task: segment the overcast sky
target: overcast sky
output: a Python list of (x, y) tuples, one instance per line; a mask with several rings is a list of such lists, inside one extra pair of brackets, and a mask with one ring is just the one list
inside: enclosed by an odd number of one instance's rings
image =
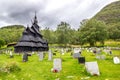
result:
[(48, 27), (52, 29), (55, 29), (60, 22), (63, 21), (64, 21), (70, 24), (72, 28), (78, 28), (79, 26), (80, 21), (84, 19), (88, 19), (92, 17), (98, 12), (105, 6), (116, 0), (0, 0), (0, 27), (9, 25), (13, 25), (18, 24), (26, 26), (27, 25), (31, 26), (31, 21), (34, 16), (35, 10), (37, 13), (37, 14), (39, 25), (42, 29), (46, 27)]

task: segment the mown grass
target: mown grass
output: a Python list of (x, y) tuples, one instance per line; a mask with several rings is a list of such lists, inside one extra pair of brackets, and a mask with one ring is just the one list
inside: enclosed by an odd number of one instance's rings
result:
[(96, 59), (94, 54), (89, 52), (89, 54), (85, 49), (82, 53), (82, 56), (85, 56), (87, 62), (88, 61), (97, 61), (99, 66), (100, 74), (100, 76), (92, 76), (88, 73), (87, 73), (85, 68), (83, 64), (79, 64), (77, 59), (73, 59), (71, 55), (71, 52), (69, 52), (64, 55), (60, 56), (60, 53), (56, 51), (57, 55), (52, 57), (55, 58), (62, 58), (62, 71), (55, 73), (51, 72), (51, 68), (53, 67), (53, 61), (48, 61), (48, 57), (47, 53), (43, 61), (39, 61), (39, 58), (37, 54), (33, 54), (32, 56), (29, 56), (29, 61), (27, 62), (22, 62), (22, 55), (20, 55), (14, 54), (14, 58), (9, 58), (9, 55), (5, 54), (0, 54), (0, 66), (6, 63), (16, 62), (21, 69), (20, 71), (8, 73), (0, 74), (0, 80), (54, 80), (59, 78), (59, 80), (84, 80), (88, 77), (89, 77), (88, 80), (119, 80), (120, 78), (120, 72), (119, 67), (120, 69), (120, 64), (117, 64), (117, 65), (113, 63), (113, 56), (116, 55), (120, 55), (120, 51), (118, 50), (113, 50), (113, 55), (106, 55), (106, 60), (98, 60)]

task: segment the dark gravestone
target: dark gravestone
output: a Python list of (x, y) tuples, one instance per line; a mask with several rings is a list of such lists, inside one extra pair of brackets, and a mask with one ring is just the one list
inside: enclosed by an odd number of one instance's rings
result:
[(85, 62), (85, 57), (78, 57), (78, 62), (84, 64)]
[(28, 60), (28, 55), (29, 54), (25, 53), (23, 55), (23, 62), (27, 62)]

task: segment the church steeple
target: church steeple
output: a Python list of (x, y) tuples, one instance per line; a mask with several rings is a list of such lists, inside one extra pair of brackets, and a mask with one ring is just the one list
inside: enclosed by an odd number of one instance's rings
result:
[(37, 16), (36, 17), (36, 13), (35, 11), (34, 22), (32, 23), (37, 24), (38, 23)]

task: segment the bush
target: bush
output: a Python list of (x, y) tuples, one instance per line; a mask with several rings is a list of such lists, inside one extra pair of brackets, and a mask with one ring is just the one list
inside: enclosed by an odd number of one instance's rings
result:
[(5, 41), (1, 39), (0, 40), (0, 49), (4, 44), (5, 46)]
[(5, 73), (7, 73), (19, 71), (21, 70), (20, 67), (15, 63), (17, 62), (9, 62), (11, 63), (6, 63), (1, 66), (0, 68), (0, 72)]

